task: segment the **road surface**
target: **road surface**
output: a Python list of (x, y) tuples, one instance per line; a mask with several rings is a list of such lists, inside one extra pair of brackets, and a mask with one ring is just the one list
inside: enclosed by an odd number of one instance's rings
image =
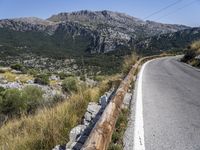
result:
[(132, 150), (194, 150), (200, 150), (200, 71), (194, 68), (180, 62), (174, 57), (156, 59), (145, 64), (142, 69), (137, 82), (135, 96), (133, 104), (131, 119), (129, 126), (126, 133), (126, 140), (129, 140), (129, 142), (125, 143), (125, 149)]

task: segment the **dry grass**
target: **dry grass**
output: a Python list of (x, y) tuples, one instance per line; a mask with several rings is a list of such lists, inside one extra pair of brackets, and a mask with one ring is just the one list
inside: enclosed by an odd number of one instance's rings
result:
[(33, 77), (31, 75), (21, 74), (15, 74), (10, 72), (6, 72), (2, 74), (5, 79), (10, 82), (20, 81), (21, 83), (25, 83), (29, 80), (33, 80)]
[(134, 53), (128, 56), (125, 56), (122, 68), (122, 72), (125, 74), (127, 74), (133, 64), (135, 64), (138, 58), (138, 56)]
[[(45, 108), (38, 111), (35, 115), (29, 116), (24, 116), (19, 119), (12, 120), (8, 122), (0, 128), (0, 149), (5, 150), (46, 150), (52, 149), (55, 145), (67, 143), (69, 139), (69, 133), (72, 128), (81, 122), (81, 118), (82, 118), (86, 110), (87, 106), (90, 101), (97, 101), (100, 96), (112, 86), (110, 83), (113, 83), (113, 80), (115, 84), (119, 83), (122, 75), (118, 74), (113, 76), (107, 76), (101, 77), (100, 83), (95, 87), (90, 88), (83, 86), (79, 87), (79, 91), (76, 93), (72, 93), (71, 97), (65, 101), (58, 104), (52, 108)], [(125, 57), (124, 61), (123, 70), (123, 74), (129, 71), (130, 67), (137, 61), (137, 57), (134, 53), (133, 55)], [(12, 79), (14, 78), (12, 75), (8, 74), (8, 77)]]
[(193, 42), (190, 47), (191, 47), (192, 50), (196, 50), (195, 51), (198, 56), (200, 53), (200, 40)]
[(191, 49), (198, 51), (200, 54), (200, 40), (198, 41), (196, 41), (191, 44)]
[(108, 83), (111, 78), (107, 78), (109, 79), (102, 81), (98, 87), (88, 88), (81, 87), (78, 93), (72, 94), (70, 98), (63, 102), (58, 104), (52, 108), (45, 108), (39, 111), (35, 115), (31, 116), (23, 116), (22, 118), (10, 121), (4, 125), (0, 129), (0, 149), (5, 150), (29, 150), (48, 149), (52, 149), (55, 145), (67, 143), (70, 130), (80, 122), (82, 117), (86, 110), (87, 105), (91, 101), (97, 101), (100, 96), (110, 87)]
[(16, 81), (16, 75), (12, 73), (8, 72), (5, 72), (3, 75), (6, 80), (10, 82), (12, 82)]

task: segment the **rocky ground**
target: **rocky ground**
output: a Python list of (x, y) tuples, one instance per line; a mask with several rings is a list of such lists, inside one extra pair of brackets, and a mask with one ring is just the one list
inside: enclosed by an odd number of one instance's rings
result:
[[(12, 89), (16, 88), (18, 89), (22, 89), (27, 86), (32, 85), (30, 86), (35, 86), (41, 88), (44, 93), (43, 97), (44, 95), (45, 100), (49, 100), (53, 98), (56, 95), (60, 95), (64, 97), (65, 97), (64, 93), (62, 91), (62, 86), (61, 88), (62, 81), (58, 76), (54, 75), (52, 75), (49, 77), (50, 83), (49, 85), (43, 85), (35, 83), (34, 82), (34, 77), (30, 75), (26, 74), (23, 74), (19, 71), (14, 70), (10, 68), (1, 67), (0, 70), (4, 73), (0, 73), (0, 87), (2, 87), (6, 89)], [(4, 71), (6, 72), (3, 72)]]
[(43, 57), (38, 55), (30, 54), (23, 54), (25, 55), (15, 56), (9, 56), (1, 58), (0, 56), (0, 65), (3, 66), (9, 66), (12, 64), (21, 64), (27, 68), (35, 68), (39, 71), (44, 72), (58, 72), (73, 73), (77, 71), (78, 69), (78, 65), (77, 67), (76, 63), (74, 59), (57, 59), (49, 57)]

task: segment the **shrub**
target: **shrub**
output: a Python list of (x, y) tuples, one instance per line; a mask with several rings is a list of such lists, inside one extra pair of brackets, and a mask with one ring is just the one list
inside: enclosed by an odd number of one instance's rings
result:
[(50, 81), (49, 80), (49, 76), (46, 74), (39, 74), (41, 75), (37, 75), (34, 81), (36, 83), (43, 85), (48, 85)]
[(60, 72), (58, 75), (60, 78), (62, 80), (66, 78), (66, 74), (64, 72)]
[(78, 82), (76, 78), (74, 77), (69, 77), (65, 79), (62, 83), (62, 87), (63, 91), (68, 92), (77, 92), (78, 90), (77, 83), (78, 85), (77, 81)]
[(195, 58), (196, 54), (197, 53), (193, 50), (188, 50), (184, 56), (181, 60), (183, 62), (188, 62)]
[(85, 81), (86, 81), (86, 79), (85, 75), (81, 75), (80, 78), (80, 80)]
[(1, 94), (1, 93), (5, 91), (5, 88), (4, 88), (0, 86), (0, 96)]
[(15, 64), (11, 65), (11, 68), (19, 71), (23, 71), (23, 67), (24, 68), (22, 64)]
[(0, 102), (0, 112), (3, 114), (11, 116), (16, 115), (18, 115), (26, 109), (26, 103), (25, 103), (23, 98), (22, 97), (22, 92), (20, 90), (16, 89), (7, 89), (3, 94), (2, 98)]
[(62, 72), (58, 73), (58, 75), (60, 78), (62, 80), (68, 77), (72, 77), (75, 76), (71, 73), (67, 73)]
[(26, 72), (29, 74), (35, 76), (37, 76), (38, 72), (36, 69), (30, 69)]
[(32, 86), (28, 86), (23, 89), (24, 90), (14, 89), (8, 89), (1, 93), (0, 109), (0, 113), (10, 116), (19, 116), (23, 113), (33, 113), (39, 105), (43, 99), (42, 94), (43, 96), (43, 93), (41, 89), (37, 87)]
[(200, 40), (196, 41), (195, 41), (191, 44), (190, 49), (199, 50), (200, 48)]
[(35, 111), (36, 109), (41, 103), (43, 99), (43, 93), (44, 93), (41, 89), (41, 88), (34, 86), (27, 86), (23, 89), (22, 98), (23, 100), (24, 98), (26, 105), (26, 109), (27, 113), (31, 113)]

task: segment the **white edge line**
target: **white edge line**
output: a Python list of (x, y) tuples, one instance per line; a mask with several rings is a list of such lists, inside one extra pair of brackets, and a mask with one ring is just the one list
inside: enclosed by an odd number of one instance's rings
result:
[(145, 150), (144, 132), (144, 127), (143, 114), (143, 110), (142, 93), (142, 83), (143, 73), (146, 65), (150, 62), (154, 60), (155, 59), (151, 60), (147, 62), (143, 65), (139, 74), (138, 82), (137, 86), (136, 101), (135, 112), (135, 116), (134, 133), (134, 145), (133, 150)]

